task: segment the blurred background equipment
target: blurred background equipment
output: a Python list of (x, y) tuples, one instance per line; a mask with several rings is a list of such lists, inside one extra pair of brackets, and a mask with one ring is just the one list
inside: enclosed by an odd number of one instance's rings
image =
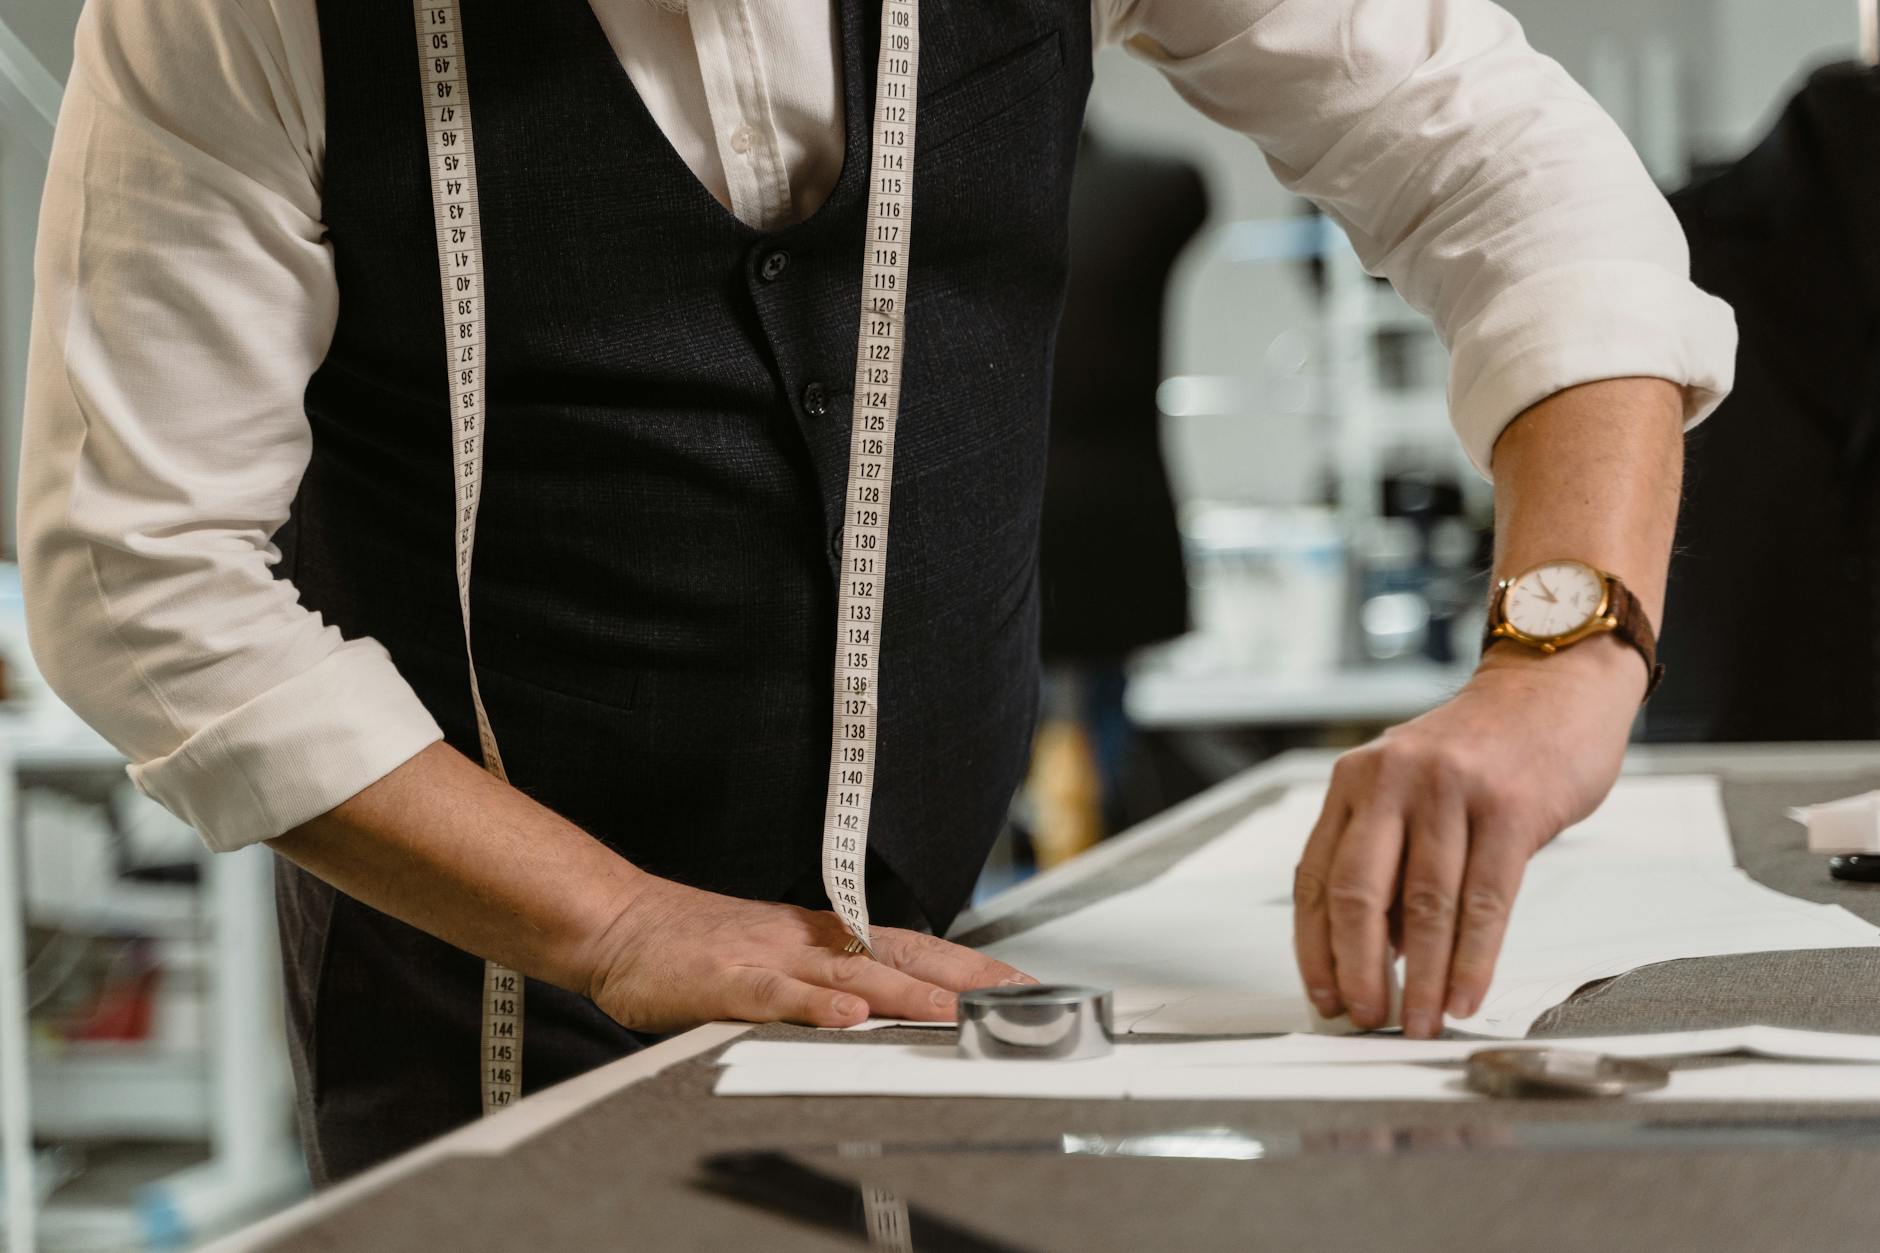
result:
[(11, 1235), (9, 1247), (124, 1249), (188, 1245), (291, 1200), (307, 1187), (294, 1138), (273, 922), (271, 861), (264, 849), (210, 859), (195, 833), (136, 791), (124, 776), (122, 758), (51, 697), (26, 651), (17, 574), (0, 567), (0, 651), (13, 660), (11, 697), (0, 704), (0, 967), (0, 1016), (15, 1004), (19, 1018), (0, 1026), (0, 1142), (35, 1147), (31, 1158), (8, 1153), (3, 1193), (36, 1200), (22, 1212), (7, 1206), (9, 1232), (32, 1227), (32, 1236)]
[[(1129, 716), (1166, 748), (1161, 759), (1179, 763), (1171, 782), (1214, 781), (1287, 747), (1346, 743), (1435, 706), (1465, 680), (1475, 660), (1485, 602), (1490, 492), (1468, 465), (1448, 423), (1443, 351), (1430, 327), (1387, 286), (1370, 278), (1331, 221), (1310, 215), (1236, 223), (1203, 239), (1195, 250), (1244, 273), (1247, 287), (1284, 290), (1295, 283), (1313, 296), (1240, 375), (1172, 376), (1159, 390), (1159, 404), (1170, 426), (1195, 614), (1193, 632), (1134, 658), (1127, 700)], [(1312, 448), (1280, 487), (1249, 479), (1244, 464), (1223, 457), (1211, 438), (1232, 426), (1255, 467), (1269, 458), (1246, 434), (1273, 430), (1277, 443), (1295, 417), (1309, 418)]]

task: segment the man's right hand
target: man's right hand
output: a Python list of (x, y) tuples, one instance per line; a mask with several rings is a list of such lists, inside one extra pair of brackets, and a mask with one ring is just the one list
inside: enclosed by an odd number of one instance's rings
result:
[(588, 994), (606, 1013), (631, 1030), (666, 1033), (714, 1020), (785, 1021), (820, 1027), (852, 1027), (871, 1016), (947, 1022), (954, 1019), (958, 992), (1000, 984), (1036, 982), (1010, 966), (927, 934), (889, 928), (874, 928), (871, 941), (879, 960), (843, 951), (850, 935), (835, 913), (732, 898), (648, 877), (595, 945)]

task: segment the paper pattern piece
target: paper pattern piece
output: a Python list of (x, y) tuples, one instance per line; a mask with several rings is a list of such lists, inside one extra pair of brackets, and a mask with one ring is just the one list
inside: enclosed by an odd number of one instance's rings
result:
[[(1590, 982), (1665, 960), (1763, 951), (1880, 946), (1880, 931), (1837, 906), (1806, 902), (1764, 887), (1735, 866), (1718, 784), (1712, 777), (1625, 778), (1593, 817), (1564, 833), (1533, 858), (1514, 910), (1497, 975), (1477, 1016), (1450, 1024), (1473, 1035), (1506, 1038), (1524, 1037), (1541, 1014)], [(1267, 1034), (1310, 1030), (1312, 1016), (1292, 960), (1291, 875), (1324, 798), (1321, 787), (1300, 787), (1183, 860), (1156, 880), (987, 947), (987, 952), (1045, 981), (1100, 985), (1115, 991), (1119, 1030), (1139, 1034)]]
[[(1250, 1040), (1123, 1044), (1111, 1057), (1072, 1063), (979, 1061), (961, 1058), (951, 1046), (743, 1041), (721, 1055), (718, 1095), (966, 1096), (1006, 1098), (1320, 1100), (1477, 1100), (1461, 1083), (1460, 1066), (1484, 1041), (1415, 1041), (1398, 1038), (1294, 1035)], [(1674, 1072), (1671, 1086), (1650, 1100), (1880, 1101), (1880, 1037), (1758, 1027), (1545, 1041), (1551, 1047), (1572, 1047), (1629, 1057), (1675, 1057), (1745, 1053), (1790, 1060)]]

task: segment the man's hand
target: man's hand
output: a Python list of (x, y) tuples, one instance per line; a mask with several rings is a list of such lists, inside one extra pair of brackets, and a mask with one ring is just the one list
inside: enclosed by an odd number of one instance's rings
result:
[[(1386, 977), (1394, 937), (1406, 956), (1404, 1026), (1412, 1037), (1437, 1034), (1444, 1015), (1472, 1016), (1486, 992), (1527, 861), (1544, 843), (1597, 808), (1613, 784), (1648, 676), (1636, 651), (1604, 635), (1546, 657), (1505, 641), (1490, 649), (1476, 675), (1455, 699), (1339, 760), (1327, 802), (1297, 871), (1295, 939), (1301, 973), (1313, 1005), (1327, 1017), (1346, 1010), (1360, 1028), (1380, 1027), (1388, 1015)], [(1530, 409), (1509, 427), (1495, 447), (1497, 571), (1509, 577), (1547, 560), (1573, 557), (1619, 574), (1659, 622), (1681, 473), (1683, 397), (1677, 388), (1655, 379), (1619, 379), (1571, 388)]]
[(276, 851), (372, 907), (528, 975), (585, 994), (628, 1028), (660, 1032), (723, 1018), (846, 1027), (875, 1016), (950, 1021), (958, 991), (1031, 979), (1006, 965), (924, 934), (877, 927), (872, 938), (879, 962), (841, 952), (850, 937), (834, 914), (741, 900), (686, 887), (643, 872), (581, 830), (444, 745), (434, 745), (335, 810), (271, 842)]
[(871, 941), (880, 961), (841, 951), (851, 938), (836, 914), (727, 897), (651, 878), (597, 944), (589, 996), (615, 1020), (635, 1031), (668, 1032), (719, 1019), (759, 1022), (786, 1021), (821, 1027), (850, 1027), (872, 1016), (937, 1021), (954, 1019), (958, 992), (1000, 984), (1036, 982), (1008, 965), (926, 934), (875, 927)]
[(1405, 955), (1404, 1026), (1410, 1036), (1438, 1034), (1444, 1012), (1463, 1018), (1475, 1013), (1489, 983), (1528, 858), (1558, 832), (1589, 815), (1605, 797), (1618, 773), (1632, 717), (1645, 688), (1646, 672), (1636, 653), (1615, 641), (1601, 639), (1547, 658), (1499, 645), (1456, 699), (1339, 759), (1326, 804), (1295, 875), (1295, 939), (1300, 969), (1314, 1007), (1327, 1018), (1348, 1011), (1355, 1026), (1383, 1026), (1388, 1012), (1387, 973), (1394, 941)]

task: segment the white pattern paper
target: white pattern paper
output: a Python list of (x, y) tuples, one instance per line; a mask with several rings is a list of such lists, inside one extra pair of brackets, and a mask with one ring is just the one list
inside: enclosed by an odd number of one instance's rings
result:
[[(1839, 907), (1802, 901), (1758, 884), (1735, 865), (1718, 784), (1709, 777), (1625, 778), (1593, 817), (1564, 833), (1533, 858), (1515, 908), (1497, 973), (1478, 1015), (1449, 1025), (1475, 1035), (1508, 1038), (1524, 1037), (1540, 1015), (1588, 983), (1662, 961), (1748, 952), (1880, 946), (1880, 931)], [(985, 951), (1041, 979), (1111, 987), (1119, 1005), (1118, 1029), (1138, 1034), (1256, 1034), (1307, 1031), (1314, 1025), (1292, 957), (1291, 874), (1321, 805), (1323, 788), (1300, 786), (1148, 883), (991, 945)]]

